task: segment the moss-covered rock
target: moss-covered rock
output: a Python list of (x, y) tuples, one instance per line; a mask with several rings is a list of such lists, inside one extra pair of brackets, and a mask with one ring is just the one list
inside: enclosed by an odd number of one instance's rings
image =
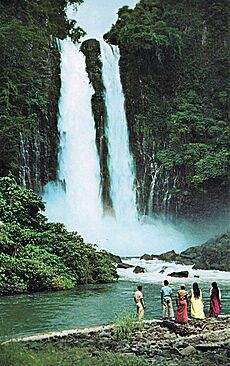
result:
[(106, 135), (107, 121), (107, 117), (104, 94), (105, 91), (102, 76), (102, 63), (100, 58), (101, 52), (100, 47), (100, 43), (95, 39), (90, 39), (83, 42), (81, 46), (81, 50), (86, 58), (86, 70), (88, 74), (91, 83), (95, 91), (93, 95), (91, 100), (96, 132), (96, 142), (98, 154), (100, 161), (101, 192), (103, 206), (104, 208), (104, 212), (113, 212), (112, 201), (110, 195), (110, 178), (108, 168), (108, 143)]

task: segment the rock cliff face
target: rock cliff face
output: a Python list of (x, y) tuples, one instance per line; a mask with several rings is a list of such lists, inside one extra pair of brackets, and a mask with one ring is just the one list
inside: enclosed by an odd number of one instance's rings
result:
[(102, 76), (102, 63), (100, 59), (100, 43), (94, 39), (90, 39), (82, 43), (81, 50), (84, 54), (86, 58), (86, 70), (88, 74), (91, 83), (95, 91), (93, 95), (91, 100), (93, 113), (95, 122), (96, 136), (96, 142), (98, 153), (100, 160), (101, 189), (102, 200), (104, 209), (104, 212), (112, 212), (112, 202), (109, 191), (110, 184), (110, 180), (108, 168), (108, 144), (106, 135), (105, 131), (107, 124), (107, 119), (104, 95), (104, 88)]
[(47, 95), (47, 105), (46, 109), (42, 111), (38, 110), (36, 114), (36, 122), (37, 126), (36, 130), (32, 136), (27, 134), (22, 130), (20, 134), (18, 161), (18, 172), (19, 180), (22, 185), (32, 189), (37, 192), (41, 192), (43, 185), (56, 178), (58, 159), (58, 147), (59, 139), (57, 127), (58, 105), (58, 101), (60, 93), (60, 56), (56, 39), (50, 38), (49, 46), (48, 44), (46, 49), (49, 50), (48, 58), (49, 76), (48, 75), (50, 82)]
[[(204, 216), (215, 215), (219, 210), (226, 209), (229, 204), (228, 164), (226, 139), (221, 137), (227, 133), (227, 118), (228, 114), (226, 84), (225, 78), (227, 71), (227, 18), (228, 11), (226, 1), (213, 2), (185, 1), (157, 1), (141, 0), (134, 10), (130, 10), (125, 7), (119, 11), (118, 21), (105, 36), (111, 43), (118, 44), (121, 51), (120, 70), (125, 96), (131, 148), (136, 160), (137, 188), (139, 210), (145, 214), (161, 213), (176, 217), (191, 217), (195, 220)], [(214, 131), (220, 130), (218, 135)]]

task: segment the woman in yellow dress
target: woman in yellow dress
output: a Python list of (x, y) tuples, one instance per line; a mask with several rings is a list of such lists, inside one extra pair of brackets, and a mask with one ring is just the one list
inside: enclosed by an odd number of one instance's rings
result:
[(197, 319), (204, 319), (205, 317), (204, 311), (203, 308), (204, 306), (202, 296), (202, 292), (197, 283), (193, 283), (193, 289), (191, 289), (190, 299), (191, 303), (191, 317)]

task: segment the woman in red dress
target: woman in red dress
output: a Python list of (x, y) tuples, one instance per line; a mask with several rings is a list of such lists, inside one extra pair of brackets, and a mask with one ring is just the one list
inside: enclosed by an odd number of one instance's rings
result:
[(188, 323), (188, 315), (187, 311), (188, 307), (188, 293), (185, 289), (185, 285), (181, 285), (181, 290), (179, 290), (176, 296), (177, 305), (176, 316), (176, 320), (178, 323), (182, 323), (184, 324)]
[(218, 287), (216, 282), (213, 282), (212, 285), (212, 287), (210, 291), (210, 316), (212, 317), (216, 317), (216, 318), (220, 315), (221, 307), (221, 293), (219, 288)]

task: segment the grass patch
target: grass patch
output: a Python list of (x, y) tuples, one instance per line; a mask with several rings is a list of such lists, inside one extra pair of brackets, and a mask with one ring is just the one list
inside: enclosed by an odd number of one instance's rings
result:
[(82, 348), (66, 346), (60, 347), (49, 346), (45, 349), (29, 349), (24, 346), (12, 344), (13, 345), (8, 345), (0, 346), (0, 365), (3, 366), (71, 366), (142, 366), (149, 366), (148, 362), (135, 356), (123, 355), (116, 354), (112, 352), (98, 352), (94, 355), (86, 348)]
[(133, 331), (139, 331), (143, 329), (143, 323), (137, 319), (137, 318), (136, 314), (132, 313), (123, 313), (117, 320), (115, 324), (115, 336), (118, 340), (126, 338), (128, 338), (132, 335)]

